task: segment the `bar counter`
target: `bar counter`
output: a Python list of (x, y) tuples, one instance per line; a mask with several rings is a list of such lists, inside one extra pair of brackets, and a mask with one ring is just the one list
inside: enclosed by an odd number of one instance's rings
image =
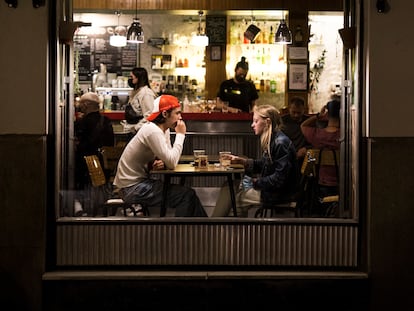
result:
[[(182, 116), (185, 121), (189, 120), (210, 121), (219, 121), (250, 120), (252, 119), (252, 113), (231, 113), (213, 112), (211, 113), (182, 113)], [(117, 111), (105, 111), (101, 113), (106, 116), (110, 119), (114, 121), (120, 121), (125, 119), (125, 114), (123, 110)]]

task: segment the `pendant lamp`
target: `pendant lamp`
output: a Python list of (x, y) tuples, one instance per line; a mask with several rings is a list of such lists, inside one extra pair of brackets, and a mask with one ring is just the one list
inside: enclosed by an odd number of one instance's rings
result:
[(127, 37), (127, 41), (133, 43), (144, 43), (144, 33), (140, 22), (137, 16), (138, 11), (137, 8), (137, 0), (136, 1), (136, 6), (135, 19), (134, 17), (133, 22), (131, 25), (128, 30)]
[(114, 34), (110, 36), (110, 45), (112, 46), (119, 47), (123, 47), (127, 45), (127, 39), (125, 35), (121, 35), (120, 32), (121, 28), (119, 24), (119, 20), (121, 13), (118, 11), (114, 13), (117, 14), (118, 20), (118, 26), (115, 28), (114, 33)]
[(291, 44), (292, 42), (292, 34), (286, 23), (287, 22), (283, 19), (280, 23), (276, 33), (275, 36), (275, 43), (282, 44)]
[(198, 27), (197, 34), (192, 36), (191, 41), (191, 45), (198, 46), (208, 46), (209, 42), (209, 40), (208, 36), (204, 33), (202, 33), (201, 22), (203, 14), (203, 11), (200, 10), (198, 13), (199, 13), (199, 22)]

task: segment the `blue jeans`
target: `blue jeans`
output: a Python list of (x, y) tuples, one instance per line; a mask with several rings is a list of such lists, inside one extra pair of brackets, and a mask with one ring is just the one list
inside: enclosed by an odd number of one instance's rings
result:
[[(175, 214), (176, 217), (208, 217), (196, 193), (192, 188), (175, 184), (171, 184), (168, 189), (167, 197), (168, 207), (176, 209)], [(151, 179), (146, 179), (146, 180), (126, 188), (122, 188), (120, 192), (121, 198), (127, 203), (134, 204), (141, 204), (146, 206), (150, 211), (161, 206), (163, 191), (163, 183), (161, 180)]]

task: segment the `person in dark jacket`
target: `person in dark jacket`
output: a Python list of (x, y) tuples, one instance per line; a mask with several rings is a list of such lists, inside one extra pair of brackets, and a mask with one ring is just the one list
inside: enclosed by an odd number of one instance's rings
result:
[(101, 157), (99, 150), (102, 146), (114, 146), (114, 134), (112, 125), (110, 119), (100, 114), (99, 109), (99, 98), (97, 94), (92, 92), (89, 92), (82, 95), (79, 102), (79, 108), (82, 116), (76, 121), (74, 126), (76, 142), (75, 150), (75, 177), (76, 189), (81, 190), (89, 183), (89, 176), (84, 156), (91, 155), (97, 155), (100, 159)]
[(288, 113), (282, 116), (282, 131), (290, 138), (294, 145), (297, 153), (297, 158), (299, 163), (302, 163), (304, 158), (306, 154), (307, 149), (311, 148), (311, 143), (307, 142), (301, 130), (301, 125), (309, 116), (305, 114), (305, 103), (302, 97), (295, 96), (289, 100)]
[(256, 102), (259, 97), (256, 89), (253, 83), (246, 78), (249, 68), (248, 62), (247, 62), (245, 57), (242, 57), (240, 61), (236, 65), (235, 70), (235, 74), (233, 78), (226, 80), (222, 82), (219, 89), (218, 96), (220, 100), (218, 104), (217, 103), (217, 108), (222, 108), (221, 102), (225, 101), (229, 102), (229, 112), (251, 112)]
[[(268, 105), (263, 105), (254, 107), (253, 121), (251, 126), (254, 131), (255, 135), (260, 135), (262, 154), (261, 159), (249, 159), (234, 155), (229, 155), (231, 162), (245, 165), (246, 174), (240, 185), (236, 198), (237, 207), (242, 209), (242, 216), (246, 214), (248, 206), (264, 204), (274, 204), (284, 202), (289, 202), (296, 189), (298, 179), (297, 172), (297, 166), (296, 151), (292, 142), (281, 130), (281, 118), (278, 111), (274, 106)], [(227, 216), (230, 210), (230, 201), (227, 186), (222, 188), (214, 210), (212, 216), (220, 217)]]

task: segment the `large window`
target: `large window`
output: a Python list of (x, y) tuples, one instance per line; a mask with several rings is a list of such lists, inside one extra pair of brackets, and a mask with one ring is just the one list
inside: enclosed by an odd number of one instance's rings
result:
[[(221, 61), (227, 70), (225, 78), (230, 78), (233, 67), (241, 56), (246, 56), (251, 66), (249, 78), (258, 84), (258, 90), (264, 85), (257, 104), (271, 103), (281, 110), (285, 107), (287, 100), (286, 92), (287, 52), (286, 46), (272, 44), (271, 33), (276, 32), (278, 24), (286, 13), (282, 11), (272, 11), (248, 12), (236, 11), (224, 15), (227, 44), (218, 44), (221, 55), (207, 62), (209, 49), (194, 47), (189, 44), (190, 38), (198, 28), (197, 15), (192, 12), (166, 17), (164, 13), (140, 14), (140, 19), (145, 31), (145, 44), (123, 48), (109, 46), (109, 38), (115, 30), (117, 25), (129, 25), (132, 19), (130, 15), (120, 15), (119, 20), (115, 14), (76, 14), (74, 19), (86, 22), (93, 21), (92, 27), (81, 27), (76, 35), (72, 59), (74, 78), (68, 107), (59, 118), (62, 131), (62, 146), (59, 206), (58, 217), (95, 216), (93, 211), (102, 203), (110, 190), (108, 186), (113, 175), (114, 167), (105, 177), (109, 183), (103, 186), (98, 186), (88, 182), (82, 189), (77, 189), (75, 172), (76, 160), (75, 154), (74, 125), (76, 114), (77, 96), (90, 90), (97, 92), (103, 101), (101, 109), (116, 109), (106, 115), (113, 117), (112, 123), (115, 134), (115, 143), (122, 147), (128, 140), (122, 125), (123, 108), (130, 92), (127, 83), (130, 71), (134, 65), (147, 68), (152, 82), (151, 86), (159, 92), (168, 85), (173, 88), (180, 100), (184, 100), (183, 84), (188, 83), (186, 87), (191, 100), (199, 97), (208, 99), (209, 95), (203, 92), (206, 85), (206, 67), (215, 61)], [(337, 30), (343, 27), (343, 13), (309, 13), (310, 36), (309, 41), (309, 91), (300, 93), (301, 97), (306, 97), (310, 114), (317, 113), (330, 99), (333, 94), (340, 95), (343, 90), (343, 46)], [(212, 210), (221, 185), (226, 179), (216, 178), (206, 182), (193, 182), (189, 184), (195, 188), (208, 212)], [(239, 144), (248, 144), (249, 156), (256, 157), (261, 154), (253, 151), (259, 146), (253, 137), (222, 137), (214, 142), (237, 150)], [(261, 36), (255, 44), (243, 42), (245, 28), (253, 23), (261, 29)], [(344, 140), (340, 155), (339, 170), (343, 175), (349, 175), (347, 161), (350, 148), (348, 140)], [(334, 218), (356, 218), (355, 210), (351, 208), (352, 201), (342, 205), (342, 213)], [(210, 145), (214, 143), (208, 135), (197, 137), (197, 133), (192, 133), (185, 143), (193, 145), (199, 139)], [(118, 97), (118, 106), (108, 108), (105, 104), (107, 95)], [(118, 219), (125, 217), (123, 208), (118, 208), (106, 219)], [(266, 91), (266, 82), (275, 81), (276, 87), (274, 93)], [(350, 123), (343, 123), (342, 131), (348, 138)], [(345, 100), (342, 100), (342, 114), (345, 115), (348, 108)], [(248, 119), (242, 134), (251, 133)], [(347, 184), (342, 186), (344, 196), (351, 187)], [(184, 152), (188, 154), (192, 152), (192, 148), (187, 146)], [(352, 179), (345, 178), (342, 182), (352, 183)], [(255, 214), (254, 208), (248, 215), (253, 218)], [(108, 164), (105, 159), (101, 159), (103, 165)], [(202, 22), (204, 27), (207, 18), (203, 18)], [(99, 217), (103, 210), (97, 209)], [(87, 218), (93, 220), (98, 217)]]

